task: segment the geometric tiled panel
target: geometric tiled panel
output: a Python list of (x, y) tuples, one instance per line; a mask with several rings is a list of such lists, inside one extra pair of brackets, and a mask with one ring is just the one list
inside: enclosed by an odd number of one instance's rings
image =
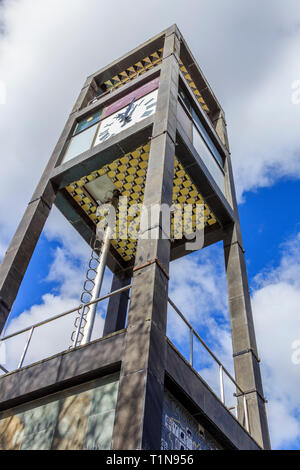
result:
[(181, 60), (179, 60), (180, 68), (180, 69), (183, 73), (186, 80), (188, 84), (203, 110), (207, 113), (209, 113), (209, 109), (204, 100), (201, 94), (195, 84), (191, 76)]
[[(129, 261), (135, 256), (137, 240), (133, 234), (139, 229), (140, 206), (143, 202), (150, 147), (150, 143), (146, 144), (107, 165), (76, 181), (67, 186), (66, 189), (76, 202), (95, 224), (101, 221), (101, 217), (97, 216), (97, 204), (85, 188), (86, 184), (104, 175), (108, 176), (114, 185), (120, 192), (120, 201), (116, 216), (116, 229), (111, 243), (125, 261)], [(215, 217), (203, 200), (189, 176), (175, 155), (173, 189), (173, 204), (175, 208), (171, 220), (171, 238), (175, 239), (182, 238), (182, 231), (189, 235), (197, 229), (217, 223)], [(189, 209), (184, 211), (188, 203)]]
[(112, 90), (118, 88), (126, 83), (131, 80), (153, 68), (161, 62), (162, 58), (163, 49), (159, 49), (145, 58), (129, 67), (125, 70), (119, 73), (110, 79), (104, 82), (106, 90)]

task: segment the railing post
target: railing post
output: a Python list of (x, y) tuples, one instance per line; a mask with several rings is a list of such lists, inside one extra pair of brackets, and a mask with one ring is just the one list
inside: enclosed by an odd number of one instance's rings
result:
[(245, 427), (248, 432), (249, 432), (249, 422), (248, 411), (247, 402), (245, 394), (243, 396), (244, 416), (245, 414)]
[(225, 397), (224, 388), (223, 371), (223, 367), (220, 363), (219, 367), (219, 371), (220, 385), (220, 390), (221, 400), (224, 405), (225, 403)]
[(194, 330), (190, 329), (190, 364), (193, 368), (193, 331)]
[(4, 373), (8, 373), (9, 372), (5, 367), (0, 364), (0, 368)]
[(33, 334), (34, 328), (33, 326), (30, 330), (28, 338), (26, 343), (19, 363), (17, 369), (20, 369), (22, 367), (27, 351)]
[[(79, 337), (81, 333), (82, 323), (84, 319), (85, 309), (86, 307), (89, 311), (89, 307), (84, 304), (83, 304), (79, 306), (78, 310), (79, 314), (81, 309), (82, 311), (82, 312), (79, 318), (78, 316), (78, 320), (79, 320), (75, 336), (73, 343), (71, 347), (74, 348), (76, 347), (78, 342), (79, 342)], [(75, 327), (76, 325), (76, 319), (75, 321)]]

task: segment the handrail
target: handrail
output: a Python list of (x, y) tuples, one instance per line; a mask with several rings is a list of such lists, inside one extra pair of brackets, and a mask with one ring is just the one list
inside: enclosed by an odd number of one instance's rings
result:
[[(33, 334), (35, 329), (41, 326), (54, 321), (67, 315), (78, 311), (79, 308), (88, 306), (94, 304), (131, 289), (132, 284), (124, 287), (116, 290), (94, 300), (80, 305), (78, 307), (71, 309), (42, 321), (29, 326), (28, 327), (13, 333), (2, 338), (0, 338), (0, 344), (6, 340), (26, 332), (29, 331), (29, 334), (27, 339), (21, 356), (16, 370), (22, 368)], [(10, 373), (7, 369), (0, 364), (0, 369), (5, 373)], [(72, 345), (71, 349), (75, 348)]]
[(244, 392), (245, 393), (241, 387), (240, 387), (232, 376), (221, 362), (215, 355), (202, 339), (196, 331), (185, 318), (183, 315), (170, 298), (168, 298), (168, 300), (170, 304), (186, 324), (189, 328), (194, 334), (204, 347), (223, 370), (225, 373), (244, 396)]
[[(221, 400), (224, 406), (226, 406), (225, 401), (225, 394), (223, 376), (224, 372), (239, 391), (240, 391), (243, 398), (243, 405), (245, 420), (245, 428), (249, 433), (249, 420), (247, 402), (246, 398), (246, 394), (229, 372), (206, 344), (196, 331), (187, 320), (179, 309), (169, 297), (168, 300), (169, 303), (184, 322), (190, 330), (190, 364), (193, 368), (193, 335), (197, 336), (196, 337), (211, 356), (219, 366), (220, 395)], [(237, 410), (237, 406), (226, 408), (230, 411)], [(236, 397), (237, 398), (236, 394), (234, 394)]]
[(4, 367), (0, 364), (0, 368), (5, 374), (10, 372)]
[(0, 342), (6, 340), (23, 333), (32, 329), (32, 328), (36, 328), (42, 325), (46, 324), (55, 320), (62, 317), (75, 312), (80, 308), (84, 306), (88, 306), (94, 304), (118, 294), (130, 289), (133, 285), (131, 284), (127, 286), (119, 289), (113, 292), (107, 294), (94, 300), (87, 303), (81, 304), (75, 308), (72, 309), (64, 312), (60, 314), (56, 315), (45, 320), (31, 325), (25, 328), (2, 338), (0, 338)]

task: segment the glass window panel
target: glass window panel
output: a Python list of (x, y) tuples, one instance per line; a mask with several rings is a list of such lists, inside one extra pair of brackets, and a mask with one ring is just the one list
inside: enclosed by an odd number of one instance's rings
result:
[(192, 141), (192, 121), (186, 112), (180, 102), (177, 108), (177, 118), (179, 122), (182, 126), (185, 132), (191, 141)]
[(192, 112), (192, 107), (190, 101), (188, 97), (181, 87), (179, 87), (179, 95), (183, 101), (185, 105), (189, 111), (190, 112)]
[(207, 168), (222, 191), (225, 195), (225, 190), (224, 175), (221, 169), (213, 157), (206, 144), (204, 140), (198, 131), (195, 125), (193, 125), (193, 144), (200, 157), (201, 157)]
[(103, 111), (102, 109), (91, 115), (79, 122), (76, 128), (74, 135), (75, 135), (81, 132), (99, 122)]
[(71, 139), (70, 143), (65, 155), (63, 162), (64, 163), (70, 160), (80, 154), (90, 149), (97, 129), (97, 124), (76, 135)]
[(223, 168), (224, 165), (223, 160), (221, 156), (217, 150), (211, 139), (201, 121), (196, 112), (192, 108), (192, 114), (193, 120), (198, 127), (201, 134), (202, 134), (206, 141), (209, 146), (209, 147), (213, 154), (216, 159)]

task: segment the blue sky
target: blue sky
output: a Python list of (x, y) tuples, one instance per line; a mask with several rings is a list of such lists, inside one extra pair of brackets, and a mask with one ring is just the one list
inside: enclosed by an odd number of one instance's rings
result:
[(300, 223), (299, 210), (297, 206), (300, 192), (300, 184), (298, 180), (283, 179), (271, 187), (266, 188), (262, 188), (254, 192), (247, 193), (244, 203), (239, 205), (239, 211), (243, 237), (244, 247), (246, 251), (248, 275), (251, 281), (256, 275), (256, 274), (264, 269), (278, 265), (280, 258), (280, 245), (298, 233), (300, 228)]
[[(189, 10), (178, 0), (149, 1), (141, 8), (141, 2), (132, 1), (133, 15), (129, 14), (127, 4), (117, 1), (118, 18), (113, 17), (110, 7), (101, 0), (73, 0), (71, 10), (60, 0), (11, 0), (0, 2), (0, 94), (5, 84), (6, 102), (0, 105), (0, 129), (1, 155), (4, 162), (0, 177), (0, 259), (6, 250), (33, 190), (56, 142), (86, 76), (105, 65), (173, 23), (177, 23), (226, 113), (249, 279), (265, 392), (269, 400), (268, 413), (273, 447), (278, 448), (300, 448), (299, 391), (300, 365), (292, 362), (293, 342), (300, 339), (300, 222), (298, 205), (300, 184), (299, 133), (300, 105), (292, 101), (293, 84), (300, 79), (299, 46), (300, 5), (294, 0), (281, 1), (191, 0)], [(90, 251), (55, 209), (46, 225), (14, 306), (11, 318), (11, 328), (17, 329), (72, 307), (77, 304)], [(230, 368), (232, 363), (222, 245), (218, 245), (175, 262), (171, 269), (170, 294), (186, 316)], [(43, 337), (43, 348), (37, 343), (35, 351), (47, 355), (53, 345), (63, 344), (72, 326), (64, 323), (57, 334)], [(102, 291), (109, 290), (111, 277), (107, 275)], [(185, 339), (182, 331), (177, 339), (184, 348)], [(98, 318), (97, 327), (101, 330), (102, 320)], [(124, 35), (124, 17), (127, 21)]]

